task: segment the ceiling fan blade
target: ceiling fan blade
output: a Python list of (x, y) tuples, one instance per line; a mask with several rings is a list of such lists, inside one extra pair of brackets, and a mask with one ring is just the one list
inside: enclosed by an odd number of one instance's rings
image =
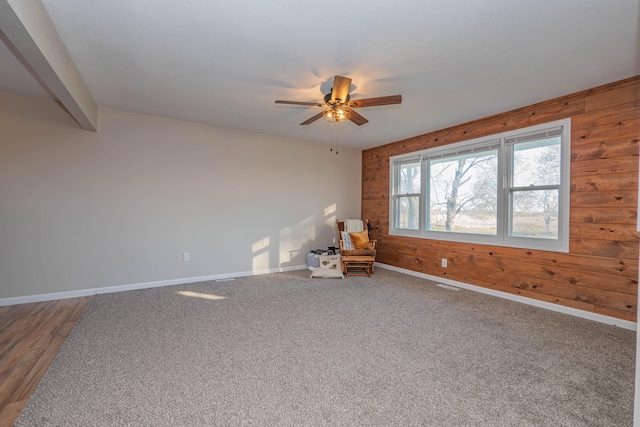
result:
[(323, 107), (327, 105), (315, 102), (304, 102), (292, 101), (280, 100), (276, 100), (275, 103), (282, 104), (299, 105), (316, 106)]
[(322, 112), (315, 115), (309, 119), (301, 123), (300, 125), (307, 125), (314, 122), (319, 119), (323, 117), (323, 112)]
[(372, 98), (363, 99), (355, 100), (349, 102), (348, 106), (352, 108), (357, 108), (366, 107), (387, 105), (396, 104), (400, 104), (402, 101), (402, 95), (394, 95), (392, 96), (388, 96)]
[(331, 96), (331, 101), (340, 100), (342, 102), (346, 102), (350, 87), (352, 79), (345, 77), (339, 76), (335, 76)]
[(352, 110), (350, 111), (350, 120), (359, 126), (360, 126), (368, 122), (368, 120), (361, 115), (356, 112)]

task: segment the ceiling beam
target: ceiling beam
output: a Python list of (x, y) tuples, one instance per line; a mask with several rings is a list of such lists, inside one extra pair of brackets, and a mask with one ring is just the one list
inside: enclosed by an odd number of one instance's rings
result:
[(83, 129), (97, 131), (97, 106), (51, 20), (40, 0), (0, 0), (0, 38), (57, 104), (58, 103)]

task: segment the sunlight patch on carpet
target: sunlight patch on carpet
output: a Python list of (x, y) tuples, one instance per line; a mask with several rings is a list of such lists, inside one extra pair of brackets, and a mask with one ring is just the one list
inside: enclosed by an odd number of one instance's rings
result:
[(197, 292), (191, 291), (178, 291), (177, 293), (181, 295), (190, 297), (194, 297), (211, 300), (219, 300), (227, 298), (225, 297), (216, 295)]

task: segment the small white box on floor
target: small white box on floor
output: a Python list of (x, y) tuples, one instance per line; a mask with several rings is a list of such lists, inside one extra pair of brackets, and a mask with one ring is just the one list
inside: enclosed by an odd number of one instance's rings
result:
[(340, 255), (318, 255), (319, 263), (319, 268), (312, 270), (310, 277), (313, 278), (344, 278), (342, 270), (341, 261)]

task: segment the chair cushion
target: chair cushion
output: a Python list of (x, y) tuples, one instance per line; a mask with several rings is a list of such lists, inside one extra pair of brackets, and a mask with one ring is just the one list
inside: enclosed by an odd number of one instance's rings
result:
[(354, 250), (343, 250), (341, 254), (343, 256), (370, 256), (375, 257), (376, 255), (376, 250), (372, 249), (356, 249)]
[(358, 249), (365, 250), (370, 249), (368, 233), (366, 230), (361, 232), (350, 232), (349, 234), (353, 243), (353, 246), (356, 251)]
[(318, 269), (313, 271), (312, 270), (310, 277), (313, 278), (344, 278), (344, 277), (342, 269), (336, 270), (338, 269)]
[(344, 231), (341, 232), (342, 246), (343, 250), (351, 250), (355, 249), (352, 242), (351, 238), (348, 232)]

